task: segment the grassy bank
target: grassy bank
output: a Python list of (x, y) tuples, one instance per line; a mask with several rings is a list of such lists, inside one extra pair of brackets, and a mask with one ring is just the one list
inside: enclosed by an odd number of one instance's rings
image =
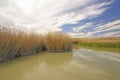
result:
[(46, 49), (49, 51), (66, 51), (70, 50), (71, 46), (71, 38), (66, 34), (65, 34), (58, 32), (60, 33), (54, 32), (56, 33), (49, 33), (45, 35), (39, 35), (32, 32), (29, 32), (22, 28), (18, 28), (18, 26), (14, 25), (10, 25), (6, 24), (8, 25), (0, 25), (0, 62), (20, 56), (36, 53), (40, 52)]
[(73, 43), (86, 42), (120, 42), (120, 37), (103, 37), (99, 38), (72, 38)]
[(104, 51), (113, 52), (120, 53), (120, 42), (80, 42), (75, 46), (73, 47), (76, 48), (86, 48), (95, 50)]
[(81, 46), (96, 47), (100, 47), (107, 48), (120, 48), (120, 42), (79, 42), (78, 45)]
[(90, 49), (100, 51), (104, 51), (116, 53), (120, 53), (120, 48), (113, 48), (101, 47), (94, 47), (82, 46), (77, 46), (77, 45), (72, 48), (74, 49)]

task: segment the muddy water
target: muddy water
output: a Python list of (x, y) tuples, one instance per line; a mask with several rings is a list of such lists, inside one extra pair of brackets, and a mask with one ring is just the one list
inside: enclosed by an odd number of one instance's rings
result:
[(45, 52), (37, 54), (26, 56), (12, 60), (2, 63), (0, 63), (0, 80), (120, 80), (120, 54), (118, 54), (107, 52), (96, 51), (88, 49), (75, 49), (71, 52), (63, 53), (51, 53)]

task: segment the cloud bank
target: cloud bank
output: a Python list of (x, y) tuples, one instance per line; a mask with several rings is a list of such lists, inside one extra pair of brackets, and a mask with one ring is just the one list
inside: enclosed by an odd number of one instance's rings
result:
[[(79, 24), (80, 21), (85, 20), (92, 19), (97, 17), (101, 15), (107, 10), (111, 7), (110, 6), (113, 2), (113, 0), (100, 1), (100, 0), (62, 0), (0, 0), (0, 23), (12, 23), (24, 26), (28, 29), (38, 33), (44, 33), (52, 31), (63, 31), (63, 28), (61, 28), (63, 25), (68, 24)], [(81, 30), (94, 26), (95, 22), (87, 22), (80, 26), (72, 28), (72, 32), (67, 32), (74, 37), (92, 37), (94, 34), (107, 31), (110, 30), (114, 30), (119, 28), (119, 24), (120, 20), (104, 24), (97, 26), (93, 29), (92, 30), (94, 31), (81, 32)], [(119, 34), (120, 32), (112, 32), (114, 33), (107, 32), (109, 33), (105, 35), (107, 36), (117, 34)], [(68, 27), (70, 26), (66, 26), (64, 27)]]

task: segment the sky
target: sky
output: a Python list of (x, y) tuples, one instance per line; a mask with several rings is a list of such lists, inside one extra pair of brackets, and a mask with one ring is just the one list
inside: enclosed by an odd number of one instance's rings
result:
[(18, 25), (24, 27), (29, 31), (31, 31), (35, 32), (39, 34), (43, 34), (49, 32), (53, 32), (58, 31), (62, 32), (67, 33), (73, 37), (78, 37), (83, 38), (90, 37), (120, 37), (120, 0), (0, 0), (0, 24), (7, 24), (5, 23)]

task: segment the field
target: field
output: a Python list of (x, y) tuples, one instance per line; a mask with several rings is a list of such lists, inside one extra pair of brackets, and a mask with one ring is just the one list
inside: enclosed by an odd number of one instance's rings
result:
[(73, 44), (76, 44), (72, 47), (77, 48), (86, 48), (98, 50), (103, 51), (117, 52), (120, 53), (120, 37), (108, 37), (104, 38), (72, 38)]
[(72, 40), (73, 44), (77, 44), (83, 46), (90, 46), (93, 47), (91, 46), (98, 47), (111, 47), (115, 48), (118, 47), (119, 49), (120, 45), (120, 37), (104, 37), (100, 38), (72, 38)]
[(73, 43), (86, 42), (120, 42), (120, 37), (103, 37), (99, 38), (72, 38)]
[(79, 42), (78, 44), (79, 46), (83, 46), (96, 47), (101, 47), (114, 48), (120, 48), (120, 42)]

